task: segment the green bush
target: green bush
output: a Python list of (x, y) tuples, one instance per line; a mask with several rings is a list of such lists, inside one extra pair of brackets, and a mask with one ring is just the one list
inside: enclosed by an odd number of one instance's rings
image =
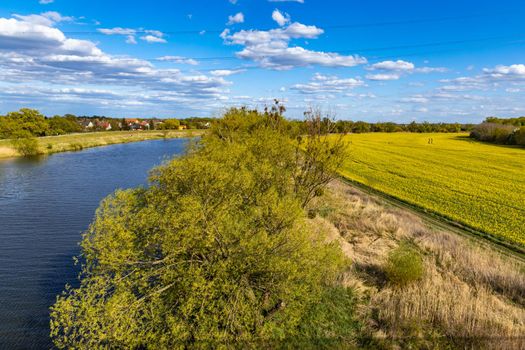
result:
[(57, 300), (51, 311), (51, 336), (57, 348), (109, 348), (146, 349), (227, 348), (227, 344), (283, 343), (313, 337), (351, 337), (353, 299), (347, 290), (328, 291), (348, 264), (337, 244), (329, 244), (307, 225), (305, 208), (312, 196), (328, 179), (319, 169), (331, 169), (335, 163), (332, 143), (322, 143), (317, 135), (306, 139), (303, 156), (288, 129), (288, 122), (279, 114), (233, 109), (212, 127), (210, 131), (189, 148), (187, 153), (158, 168), (152, 173), (149, 187), (117, 192), (104, 200), (81, 244), (83, 265), (80, 283), (77, 288), (68, 288)]
[(38, 142), (36, 138), (32, 136), (29, 132), (24, 132), (20, 131), (22, 132), (17, 132), (13, 140), (12, 139), (12, 144), (15, 149), (19, 153), (23, 156), (32, 156), (36, 155), (40, 153), (38, 149)]
[(397, 248), (390, 252), (385, 268), (385, 272), (389, 281), (394, 284), (399, 285), (406, 285), (422, 278), (424, 271), (423, 261), (421, 256), (418, 251), (413, 248), (407, 243), (403, 243)]

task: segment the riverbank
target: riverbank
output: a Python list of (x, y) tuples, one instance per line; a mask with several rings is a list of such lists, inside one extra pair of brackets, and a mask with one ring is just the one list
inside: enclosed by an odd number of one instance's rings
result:
[[(427, 220), (417, 213), (370, 194), (343, 181), (333, 181), (321, 197), (316, 197), (309, 209), (310, 225), (320, 232), (327, 232), (331, 240), (339, 242), (344, 253), (352, 262), (352, 266), (341, 278), (342, 283), (354, 290), (358, 303), (358, 316), (368, 348), (489, 348), (520, 349), (524, 347), (525, 317), (525, 263), (521, 258), (458, 233), (456, 229)], [(395, 254), (411, 258), (398, 259)], [(414, 266), (419, 266), (419, 276), (415, 271)], [(404, 282), (393, 277), (405, 277)], [(394, 269), (390, 264), (395, 261)]]
[[(154, 130), (152, 131), (121, 131), (82, 133), (55, 136), (41, 137), (37, 139), (39, 154), (49, 154), (70, 151), (76, 151), (88, 148), (117, 144), (167, 138), (171, 139), (174, 138), (195, 137), (203, 134), (202, 130), (164, 131)], [(0, 159), (21, 156), (13, 146), (11, 140), (0, 140)]]

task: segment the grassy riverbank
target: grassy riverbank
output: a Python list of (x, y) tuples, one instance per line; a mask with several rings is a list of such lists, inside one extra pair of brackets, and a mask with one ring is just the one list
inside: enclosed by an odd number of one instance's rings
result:
[[(109, 145), (167, 138), (173, 138), (192, 137), (201, 135), (204, 131), (200, 130), (168, 131), (158, 131), (121, 131), (105, 132), (83, 133), (44, 137), (38, 138), (38, 148), (39, 154), (47, 154), (70, 151), (75, 151), (87, 148)], [(11, 140), (0, 140), (0, 159), (20, 156), (13, 146)]]

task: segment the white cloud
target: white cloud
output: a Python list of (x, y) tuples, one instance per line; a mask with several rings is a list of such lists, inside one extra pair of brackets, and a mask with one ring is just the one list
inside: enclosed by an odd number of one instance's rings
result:
[(336, 76), (332, 76), (324, 75), (317, 73), (312, 77), (311, 82), (304, 84), (297, 84), (292, 86), (291, 89), (298, 91), (304, 94), (334, 93), (343, 93), (349, 90), (357, 87), (364, 86), (364, 82), (362, 80), (353, 78), (340, 78)]
[(163, 56), (158, 58), (159, 61), (167, 61), (176, 63), (193, 65), (197, 65), (200, 63), (196, 60), (191, 58), (187, 58), (182, 56)]
[(416, 103), (421, 104), (428, 103), (430, 99), (422, 95), (415, 95), (409, 97), (403, 98), (400, 100), (401, 102), (410, 103)]
[(380, 71), (380, 73), (373, 74), (369, 74), (365, 77), (370, 80), (379, 81), (398, 80), (405, 74), (420, 73), (431, 73), (438, 72), (442, 73), (447, 71), (447, 69), (443, 67), (417, 67), (411, 62), (401, 60), (393, 61), (389, 60), (373, 64), (367, 68), (367, 70), (374, 71)]
[(57, 23), (64, 22), (70, 22), (76, 19), (73, 17), (67, 16), (63, 16), (59, 13), (54, 11), (50, 11), (39, 14), (23, 15), (16, 14), (12, 15), (17, 19), (24, 22), (36, 24), (46, 26), (52, 26)]
[(142, 36), (139, 38), (149, 43), (164, 43), (168, 42), (164, 39), (163, 38), (152, 35), (144, 35), (146, 36)]
[(237, 13), (237, 14), (229, 16), (228, 19), (227, 25), (231, 25), (240, 23), (244, 23), (244, 14), (241, 12)]
[(136, 39), (134, 35), (128, 35), (126, 39), (126, 43), (131, 44), (137, 44), (137, 43)]
[(135, 29), (127, 28), (116, 27), (114, 28), (100, 28), (97, 30), (101, 33), (108, 35), (133, 35), (137, 34)]
[(280, 70), (290, 69), (296, 67), (313, 65), (317, 65), (333, 67), (350, 67), (367, 62), (365, 58), (358, 56), (345, 56), (335, 53), (308, 50), (298, 46), (290, 46), (290, 42), (294, 39), (315, 39), (325, 32), (320, 28), (295, 22), (285, 26), (267, 31), (253, 30), (242, 30), (233, 34), (229, 29), (225, 29), (220, 36), (226, 44), (244, 46), (243, 50), (237, 52), (237, 56), (244, 59), (256, 61), (262, 67)]
[(99, 32), (106, 35), (120, 35), (126, 37), (126, 43), (131, 44), (137, 44), (136, 35), (139, 33), (145, 33), (146, 35), (141, 36), (140, 39), (150, 43), (166, 43), (167, 41), (163, 38), (165, 34), (160, 31), (156, 30), (150, 30), (127, 28), (115, 27), (113, 28), (99, 28), (98, 31)]
[(371, 71), (372, 70), (376, 70), (395, 71), (410, 71), (414, 70), (415, 66), (413, 63), (401, 60), (396, 60), (398, 61), (385, 61), (374, 64), (370, 66)]
[[(163, 93), (191, 100), (202, 99), (214, 99), (223, 95), (230, 83), (222, 77), (202, 74), (185, 74), (176, 69), (158, 69), (151, 62), (133, 57), (113, 56), (104, 52), (93, 42), (66, 37), (63, 32), (56, 28), (29, 21), (13, 18), (0, 18), (0, 70), (2, 74), (2, 84), (26, 84), (33, 86), (40, 82), (49, 87), (59, 84), (66, 88), (74, 87), (83, 84), (90, 88), (90, 86), (112, 86), (116, 89), (127, 90), (137, 89), (144, 91)], [(160, 32), (152, 32), (151, 36), (154, 36)]]
[(230, 70), (225, 69), (222, 69), (218, 70), (214, 70), (210, 72), (211, 75), (219, 77), (224, 77), (229, 76), (240, 73), (245, 71), (244, 69)]
[(514, 64), (509, 66), (499, 65), (494, 68), (490, 69), (486, 68), (482, 71), (491, 78), (494, 79), (512, 80), (516, 79), (520, 80), (525, 78), (525, 64)]
[(396, 73), (381, 73), (377, 74), (367, 74), (366, 77), (368, 80), (377, 81), (385, 81), (398, 80), (401, 76), (400, 74)]
[(45, 5), (50, 4), (54, 2), (54, 0), (39, 0), (39, 4), (41, 4)]
[(277, 9), (275, 9), (272, 14), (272, 19), (276, 22), (277, 22), (280, 27), (281, 25), (281, 27), (285, 25), (290, 21), (290, 17), (288, 14), (284, 14), (282, 13)]

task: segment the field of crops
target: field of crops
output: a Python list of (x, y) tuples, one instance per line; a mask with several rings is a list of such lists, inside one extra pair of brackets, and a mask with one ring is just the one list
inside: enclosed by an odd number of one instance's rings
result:
[(487, 144), (472, 141), (464, 134), (449, 134), (372, 133), (368, 134), (354, 134), (346, 136), (350, 148), (349, 157), (342, 172), (344, 176), (412, 204), (422, 207), (466, 225), (517, 245), (525, 246), (525, 149), (513, 147)]

